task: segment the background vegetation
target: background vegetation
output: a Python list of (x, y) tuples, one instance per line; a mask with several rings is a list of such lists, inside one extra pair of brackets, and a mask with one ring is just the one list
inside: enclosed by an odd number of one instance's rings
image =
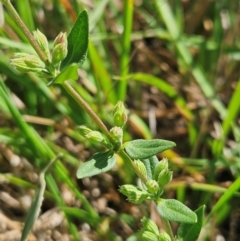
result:
[[(240, 130), (239, 126), (240, 90), (238, 62), (240, 58), (239, 25), (239, 6), (237, 1), (181, 0), (163, 1), (118, 1), (102, 0), (98, 1), (56, 0), (48, 1), (23, 0), (12, 2), (30, 30), (39, 29), (52, 41), (60, 31), (69, 31), (78, 13), (83, 9), (88, 9), (90, 20), (90, 39), (87, 59), (79, 72), (79, 80), (73, 85), (110, 128), (113, 124), (110, 117), (114, 104), (120, 99), (124, 101), (129, 111), (129, 117), (124, 138), (125, 142), (137, 138), (160, 138), (176, 142), (177, 146), (174, 150), (164, 152), (163, 156), (169, 158), (175, 179), (166, 187), (165, 196), (177, 198), (194, 210), (202, 204), (206, 204), (206, 224), (199, 240), (215, 240), (218, 234), (226, 240), (234, 240), (234, 231), (239, 230), (236, 222), (239, 218), (240, 156)], [(33, 49), (6, 11), (4, 11), (5, 22), (0, 31), (0, 208), (0, 240), (19, 240), (22, 224), (31, 203), (39, 172), (56, 153), (62, 152), (65, 156), (53, 166), (46, 176), (47, 188), (40, 218), (35, 225), (30, 240), (128, 240), (134, 240), (133, 234), (140, 229), (142, 215), (150, 216), (162, 229), (161, 221), (156, 214), (155, 208), (149, 202), (138, 206), (128, 203), (118, 191), (119, 184), (137, 183), (136, 175), (119, 158), (117, 166), (113, 171), (79, 181), (75, 176), (77, 167), (97, 150), (77, 133), (76, 126), (86, 124), (95, 129), (95, 125), (86, 113), (81, 110), (70, 96), (59, 86), (46, 87), (46, 80), (39, 78), (32, 74), (19, 74), (8, 64), (14, 52), (26, 52), (33, 53)]]

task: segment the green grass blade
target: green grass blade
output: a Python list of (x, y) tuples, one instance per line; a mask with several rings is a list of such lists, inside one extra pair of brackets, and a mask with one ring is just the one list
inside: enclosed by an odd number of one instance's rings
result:
[(33, 9), (32, 10), (33, 6), (31, 6), (29, 0), (22, 0), (20, 1), (16, 1), (16, 7), (19, 14), (24, 22), (28, 28), (28, 29), (32, 31), (35, 30), (34, 20), (33, 17), (32, 13)]
[(207, 218), (206, 217), (206, 222), (208, 222), (212, 216), (216, 214), (218, 210), (220, 210), (223, 206), (224, 205), (230, 201), (230, 200), (235, 194), (239, 189), (240, 187), (240, 177), (238, 177), (224, 193), (214, 206), (211, 211)]
[(112, 83), (112, 81), (110, 77), (108, 72), (103, 63), (103, 61), (98, 53), (97, 49), (96, 48), (92, 42), (90, 40), (89, 45), (89, 58), (90, 58), (93, 69), (94, 70), (93, 73), (97, 82), (96, 86), (97, 85), (99, 85), (99, 90), (101, 87), (101, 89), (104, 93), (104, 95), (107, 99), (109, 102), (114, 104), (117, 102), (117, 98), (113, 90)]
[(124, 101), (126, 97), (127, 83), (127, 79), (125, 79), (129, 72), (130, 53), (131, 41), (131, 36), (132, 28), (134, 1), (132, 0), (124, 0), (124, 13), (123, 25), (124, 29), (122, 37), (122, 52), (120, 62), (120, 74), (123, 79), (124, 80), (119, 83), (118, 90), (119, 92), (118, 96), (119, 100), (120, 100)]
[(169, 32), (179, 54), (188, 69), (189, 68), (192, 72), (192, 74), (202, 91), (205, 96), (211, 100), (212, 104), (216, 109), (222, 117), (225, 116), (226, 112), (226, 108), (225, 107), (221, 101), (215, 97), (215, 92), (210, 83), (202, 67), (195, 63), (196, 64), (194, 64), (192, 56), (190, 52), (183, 43), (180, 38), (181, 34), (170, 7), (168, 2), (166, 1), (160, 0), (155, 0), (154, 2), (159, 14), (159, 18), (163, 20)]
[(97, 24), (101, 19), (102, 18), (104, 13), (106, 9), (106, 5), (108, 4), (109, 0), (101, 0), (101, 2), (100, 0), (94, 9), (90, 14), (89, 12), (89, 17), (90, 21), (89, 26), (89, 32), (90, 32), (94, 29)]
[(25, 241), (27, 238), (35, 222), (39, 215), (41, 207), (44, 197), (44, 192), (46, 187), (45, 174), (45, 173), (52, 164), (59, 158), (61, 154), (60, 154), (53, 159), (50, 162), (39, 175), (38, 187), (36, 191), (30, 208), (27, 215), (23, 230), (22, 232), (21, 241)]
[(214, 153), (218, 154), (216, 155), (220, 154), (224, 146), (225, 140), (232, 126), (233, 126), (240, 111), (240, 104), (239, 100), (240, 92), (240, 80), (239, 80), (235, 89), (234, 93), (233, 93), (228, 106), (227, 111), (226, 117), (224, 119), (222, 125), (222, 133), (221, 140), (215, 140), (213, 144), (213, 147)]
[(190, 120), (194, 117), (193, 116), (189, 110), (187, 109), (185, 100), (181, 97), (180, 97), (176, 91), (172, 86), (162, 79), (149, 74), (140, 73), (137, 73), (127, 76), (127, 79), (131, 79), (135, 81), (140, 81), (140, 82), (149, 84), (149, 85), (157, 87), (158, 89), (174, 100), (176, 105), (182, 114), (189, 120)]
[[(32, 149), (33, 153), (34, 153), (40, 156), (43, 160), (52, 159), (55, 155), (53, 152), (46, 143), (33, 128), (28, 125), (23, 119), (20, 113), (7, 94), (8, 92), (0, 75), (0, 94), (3, 98), (7, 105), (13, 117), (20, 129), (22, 133), (25, 137), (28, 144)], [(97, 214), (92, 207), (88, 202), (84, 196), (80, 193), (72, 182), (69, 178), (69, 174), (68, 172), (61, 162), (58, 162), (54, 167), (54, 171), (55, 169), (57, 176), (58, 174), (58, 178), (66, 183), (74, 193), (78, 199), (82, 202), (84, 207), (89, 213), (93, 215), (98, 216)], [(60, 197), (58, 196), (53, 197), (58, 200)], [(50, 185), (49, 181), (47, 181), (47, 185)]]

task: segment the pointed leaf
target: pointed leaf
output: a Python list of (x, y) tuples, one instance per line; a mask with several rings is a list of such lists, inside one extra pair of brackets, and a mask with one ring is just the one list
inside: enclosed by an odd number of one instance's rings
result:
[(71, 31), (68, 36), (68, 53), (66, 57), (62, 62), (61, 65), (61, 69), (62, 69), (70, 64), (75, 62), (76, 63), (82, 64), (84, 61), (86, 57), (88, 46), (89, 31), (88, 22), (88, 15), (86, 10), (83, 10), (79, 15)]
[(127, 153), (131, 158), (136, 159), (145, 159), (153, 156), (164, 151), (173, 147), (176, 145), (175, 143), (170, 141), (159, 139), (147, 140), (140, 139), (136, 140), (124, 143), (124, 146)]
[(70, 80), (74, 80), (75, 82), (78, 78), (78, 74), (77, 69), (78, 71), (78, 65), (75, 63), (70, 65), (66, 68), (60, 73), (52, 80), (47, 84), (49, 86), (53, 84), (61, 84), (65, 81)]
[(153, 174), (156, 166), (158, 162), (159, 162), (157, 157), (155, 156), (156, 155), (152, 156), (146, 159), (141, 159), (141, 160), (145, 166), (147, 173), (147, 179), (151, 180), (152, 178), (153, 180)]
[(191, 224), (182, 223), (179, 227), (177, 232), (177, 236), (180, 240), (185, 241), (193, 241), (197, 240), (197, 239), (199, 235), (203, 224), (203, 220), (205, 207), (204, 205), (200, 207), (195, 211), (198, 219), (197, 223)]
[(26, 221), (23, 228), (22, 235), (20, 241), (26, 241), (29, 234), (35, 222), (39, 215), (41, 207), (44, 197), (44, 192), (46, 187), (45, 174), (46, 172), (49, 168), (56, 160), (62, 156), (62, 155), (60, 152), (56, 157), (51, 160), (39, 175), (38, 186), (34, 196), (33, 199), (31, 206), (27, 214)]
[(26, 241), (29, 234), (36, 219), (37, 219), (40, 212), (41, 207), (43, 199), (43, 197), (46, 185), (45, 178), (45, 173), (41, 173), (39, 177), (39, 186), (36, 191), (30, 208), (27, 215), (25, 224), (22, 232), (21, 241)]
[(103, 152), (94, 154), (90, 159), (81, 165), (77, 171), (77, 178), (83, 178), (88, 177), (99, 174), (103, 172), (106, 172), (113, 168), (116, 162), (116, 158), (113, 152), (111, 151), (106, 151), (108, 152)]
[(191, 210), (186, 206), (177, 200), (173, 199), (166, 199), (168, 200), (161, 199), (157, 206), (157, 209), (160, 215), (167, 220), (182, 223), (196, 223), (197, 221), (197, 215)]

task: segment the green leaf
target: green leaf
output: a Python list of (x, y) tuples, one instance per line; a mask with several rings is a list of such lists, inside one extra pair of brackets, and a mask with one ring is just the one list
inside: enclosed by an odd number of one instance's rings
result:
[(65, 68), (67, 66), (72, 63), (77, 63), (82, 64), (85, 60), (87, 52), (88, 46), (89, 33), (88, 20), (88, 14), (86, 10), (83, 10), (79, 15), (71, 31), (68, 36), (68, 53), (66, 57), (62, 62), (61, 65), (61, 69)]
[(177, 200), (173, 199), (166, 199), (168, 200), (161, 199), (158, 204), (157, 207), (157, 209), (160, 215), (167, 220), (182, 223), (196, 223), (197, 221), (197, 215), (191, 210), (186, 206)]
[(91, 176), (101, 174), (99, 173), (110, 171), (108, 170), (112, 169), (116, 162), (116, 158), (113, 152), (112, 151), (108, 151), (106, 152), (96, 153), (87, 161), (81, 165), (77, 171), (77, 178), (82, 178), (89, 177)]
[(61, 72), (52, 80), (47, 84), (49, 86), (53, 84), (61, 84), (65, 81), (68, 80), (72, 80), (76, 81), (78, 78), (78, 71), (77, 73), (78, 65), (75, 63), (70, 65)]
[(146, 159), (140, 159), (143, 163), (145, 166), (147, 173), (147, 179), (151, 180), (152, 178), (153, 180), (153, 175), (155, 168), (158, 163), (159, 162), (157, 157), (155, 156), (156, 155), (152, 156)]
[(39, 186), (36, 191), (30, 208), (27, 215), (25, 224), (22, 232), (21, 241), (23, 241), (27, 240), (27, 237), (30, 232), (35, 221), (37, 219), (40, 212), (41, 206), (46, 185), (45, 178), (45, 173), (41, 173), (39, 177)]
[(52, 159), (40, 174), (39, 176), (38, 187), (36, 191), (30, 208), (27, 214), (26, 221), (22, 232), (21, 241), (26, 241), (29, 234), (36, 219), (38, 218), (43, 200), (44, 198), (44, 192), (46, 187), (45, 174), (48, 169), (56, 160), (62, 156), (61, 152), (59, 155)]
[(191, 224), (182, 223), (179, 227), (177, 233), (178, 240), (179, 239), (183, 241), (196, 241), (200, 233), (203, 223), (203, 219), (204, 215), (205, 205), (204, 205), (200, 207), (195, 211), (195, 212), (197, 216), (197, 223)]
[(147, 140), (140, 139), (136, 140), (124, 143), (124, 146), (127, 153), (131, 158), (136, 159), (145, 159), (153, 156), (164, 151), (173, 147), (176, 145), (175, 143), (170, 141), (159, 139)]

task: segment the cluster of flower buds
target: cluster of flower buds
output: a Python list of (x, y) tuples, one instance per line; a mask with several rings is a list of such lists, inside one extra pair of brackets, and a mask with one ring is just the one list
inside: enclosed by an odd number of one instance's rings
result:
[(115, 151), (119, 150), (122, 144), (123, 136), (123, 127), (127, 121), (127, 112), (122, 101), (118, 101), (114, 108), (113, 113), (113, 118), (114, 124), (115, 126), (110, 130), (110, 134), (115, 143), (114, 142), (114, 147)]
[[(109, 132), (111, 137), (114, 142), (115, 143), (110, 143), (110, 141), (103, 135), (100, 132), (92, 130), (89, 128), (83, 125), (84, 126), (79, 126), (78, 129), (81, 135), (88, 139), (92, 144), (101, 144), (105, 146), (110, 149), (114, 149), (114, 151), (118, 151), (122, 145), (123, 133), (122, 126), (126, 123), (127, 119), (126, 109), (121, 101), (119, 101), (114, 108), (113, 114), (115, 127), (111, 128)], [(58, 45), (56, 39), (56, 46)]]
[[(168, 165), (168, 160), (164, 158), (164, 159), (159, 162), (156, 166), (153, 173), (152, 178), (153, 179), (150, 179), (145, 183), (144, 188), (140, 188), (133, 185), (124, 185), (120, 187), (120, 192), (127, 196), (128, 200), (134, 203), (139, 203), (147, 199), (152, 199), (159, 198), (159, 197), (163, 192), (165, 185), (169, 183), (172, 179), (172, 171), (169, 170)], [(134, 160), (134, 164), (138, 169), (141, 174), (147, 178), (147, 172), (146, 168), (144, 164), (141, 160)]]
[(141, 230), (141, 237), (143, 241), (171, 241), (171, 240), (170, 236), (166, 233), (159, 233), (159, 231), (157, 225), (151, 220), (145, 217), (141, 220), (143, 227)]
[(67, 56), (67, 38), (66, 33), (62, 33), (62, 32), (58, 35), (54, 41), (52, 53), (50, 52), (47, 38), (43, 33), (38, 30), (33, 31), (33, 36), (39, 47), (47, 58), (44, 63), (38, 56), (26, 53), (16, 53), (11, 60), (10, 64), (20, 72), (24, 73), (29, 72), (33, 72), (40, 77), (48, 78), (52, 78), (56, 77), (58, 71), (60, 66), (61, 61)]

